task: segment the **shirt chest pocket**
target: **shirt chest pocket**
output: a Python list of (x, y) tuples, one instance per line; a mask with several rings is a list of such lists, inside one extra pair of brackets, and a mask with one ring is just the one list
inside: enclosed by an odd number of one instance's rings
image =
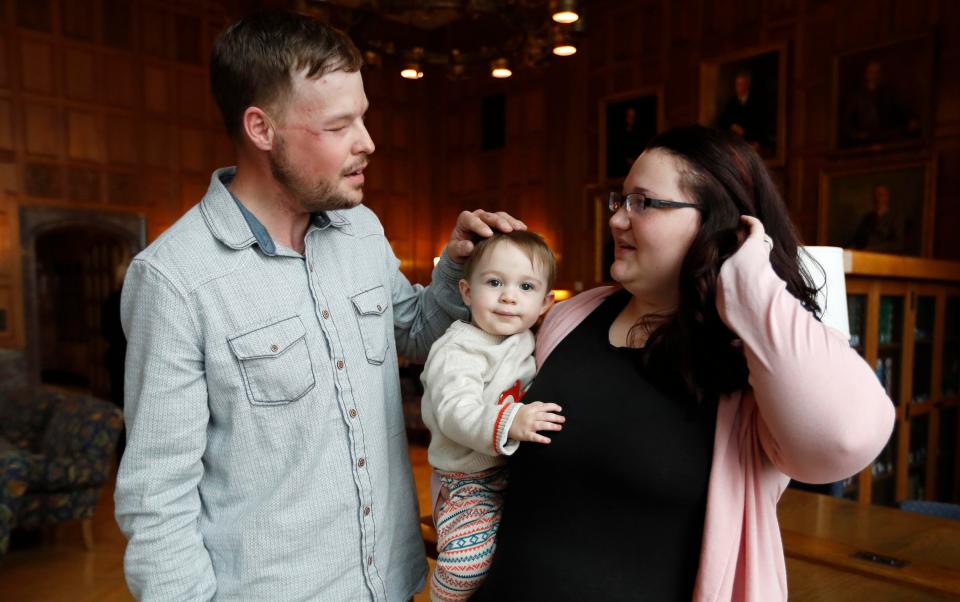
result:
[(305, 337), (304, 327), (298, 315), (275, 322), (229, 339), (229, 345), (239, 364), (245, 389), (251, 404), (286, 404), (302, 397), (315, 387), (315, 378)]
[(351, 300), (356, 310), (359, 328), (366, 356), (369, 362), (376, 365), (382, 364), (385, 358), (387, 346), (387, 321), (385, 313), (387, 309), (386, 288), (379, 286), (352, 296)]

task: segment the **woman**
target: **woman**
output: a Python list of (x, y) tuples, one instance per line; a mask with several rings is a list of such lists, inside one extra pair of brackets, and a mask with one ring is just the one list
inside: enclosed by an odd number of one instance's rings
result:
[(496, 553), (488, 580), (473, 600), (744, 600), (765, 602), (787, 598), (786, 574), (775, 506), (790, 478), (813, 483), (836, 481), (858, 472), (879, 453), (891, 433), (895, 409), (866, 363), (850, 348), (844, 336), (817, 321), (815, 294), (798, 265), (798, 241), (785, 209), (759, 156), (750, 146), (732, 134), (697, 126), (674, 129), (655, 137), (625, 179), (623, 195), (612, 194), (610, 224), (616, 249), (611, 274), (620, 286), (594, 289), (558, 306), (544, 322), (537, 341), (538, 376), (525, 397), (560, 404), (566, 418), (562, 432), (551, 433), (552, 445), (522, 447), (513, 458)]

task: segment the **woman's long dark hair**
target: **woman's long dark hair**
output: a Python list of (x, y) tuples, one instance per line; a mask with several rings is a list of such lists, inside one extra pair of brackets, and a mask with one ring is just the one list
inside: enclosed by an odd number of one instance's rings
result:
[(681, 265), (679, 305), (676, 312), (668, 316), (647, 316), (631, 329), (629, 340), (634, 340), (641, 331), (649, 334), (642, 360), (648, 374), (669, 393), (700, 402), (716, 400), (720, 395), (746, 388), (748, 373), (743, 351), (732, 343), (738, 338), (721, 320), (716, 307), (717, 279), (722, 263), (736, 252), (747, 233), (740, 220), (741, 215), (753, 216), (760, 220), (775, 244), (770, 256), (773, 269), (786, 283), (788, 291), (815, 315), (820, 311), (809, 275), (804, 272), (798, 257), (799, 238), (790, 220), (785, 204), (777, 191), (761, 158), (742, 138), (720, 130), (697, 125), (668, 130), (655, 137), (646, 147), (667, 153), (677, 160), (680, 189), (702, 206), (700, 227)]

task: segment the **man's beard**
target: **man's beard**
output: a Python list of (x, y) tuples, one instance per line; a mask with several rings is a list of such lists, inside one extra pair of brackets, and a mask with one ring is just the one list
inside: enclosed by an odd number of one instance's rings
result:
[[(315, 182), (308, 182), (296, 173), (289, 160), (282, 139), (277, 139), (274, 145), (274, 150), (268, 156), (272, 175), (275, 179), (305, 211), (313, 213), (341, 209), (348, 209), (357, 205), (358, 201), (347, 197), (338, 191), (336, 181), (332, 179), (322, 178)], [(362, 190), (358, 192), (362, 200)]]

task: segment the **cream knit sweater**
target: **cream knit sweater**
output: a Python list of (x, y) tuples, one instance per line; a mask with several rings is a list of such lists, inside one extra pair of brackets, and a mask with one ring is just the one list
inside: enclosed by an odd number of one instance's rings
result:
[(529, 330), (507, 337), (489, 334), (471, 324), (457, 321), (432, 346), (421, 377), (424, 388), (422, 403), (422, 418), (432, 434), (427, 456), (431, 465), (442, 471), (472, 473), (503, 465), (505, 458), (517, 449), (519, 442), (508, 439), (507, 433), (520, 406), (516, 395), (506, 395), (501, 403), (501, 396), (511, 389), (525, 392), (535, 375), (534, 338)]

